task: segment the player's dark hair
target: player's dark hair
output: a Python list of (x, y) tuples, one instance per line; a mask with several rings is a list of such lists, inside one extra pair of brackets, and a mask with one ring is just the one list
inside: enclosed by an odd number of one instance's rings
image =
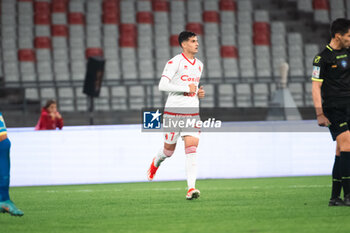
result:
[(52, 100), (48, 100), (45, 105), (44, 108), (47, 109), (51, 106), (49, 105), (56, 104), (57, 104), (56, 101), (51, 99)]
[(184, 31), (180, 33), (178, 37), (178, 41), (180, 46), (182, 47), (182, 42), (186, 41), (190, 38), (195, 36), (197, 35), (193, 32), (189, 31)]
[(331, 25), (330, 31), (332, 39), (333, 38), (334, 38), (336, 33), (340, 33), (342, 35), (346, 34), (349, 31), (350, 27), (350, 20), (343, 18), (339, 18), (335, 20), (334, 20)]

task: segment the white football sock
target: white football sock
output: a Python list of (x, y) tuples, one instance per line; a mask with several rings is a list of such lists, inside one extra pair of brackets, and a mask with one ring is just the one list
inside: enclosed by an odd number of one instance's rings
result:
[(187, 179), (188, 189), (195, 188), (196, 179), (197, 175), (197, 154), (195, 153), (188, 153), (190, 154), (186, 154), (186, 169)]
[(160, 149), (155, 158), (155, 159), (154, 163), (155, 167), (159, 167), (160, 165), (166, 158), (171, 157), (174, 152), (174, 151), (167, 150), (163, 148), (161, 149)]

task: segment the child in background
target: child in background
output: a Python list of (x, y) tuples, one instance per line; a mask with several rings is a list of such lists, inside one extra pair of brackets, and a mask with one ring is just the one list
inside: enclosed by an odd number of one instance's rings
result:
[(57, 110), (57, 106), (56, 101), (52, 100), (48, 100), (46, 104), (42, 109), (42, 111), (38, 122), (35, 128), (35, 130), (54, 130), (57, 128), (62, 129), (63, 125), (63, 119), (61, 115)]

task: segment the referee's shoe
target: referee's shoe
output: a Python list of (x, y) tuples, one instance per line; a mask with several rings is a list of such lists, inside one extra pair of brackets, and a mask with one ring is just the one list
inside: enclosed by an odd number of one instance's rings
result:
[(346, 205), (344, 201), (339, 197), (334, 198), (330, 199), (329, 204), (329, 206), (344, 206)]
[(344, 203), (346, 206), (350, 206), (350, 194), (347, 194), (344, 198)]

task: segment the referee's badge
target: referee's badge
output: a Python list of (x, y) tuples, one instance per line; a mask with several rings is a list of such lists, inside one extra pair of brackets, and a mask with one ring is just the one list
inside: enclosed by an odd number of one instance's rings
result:
[(313, 78), (319, 78), (320, 74), (320, 67), (316, 66), (313, 66), (313, 70), (312, 75)]
[(341, 63), (341, 65), (344, 67), (342, 68), (346, 68), (347, 64), (347, 61), (346, 60), (342, 60)]

